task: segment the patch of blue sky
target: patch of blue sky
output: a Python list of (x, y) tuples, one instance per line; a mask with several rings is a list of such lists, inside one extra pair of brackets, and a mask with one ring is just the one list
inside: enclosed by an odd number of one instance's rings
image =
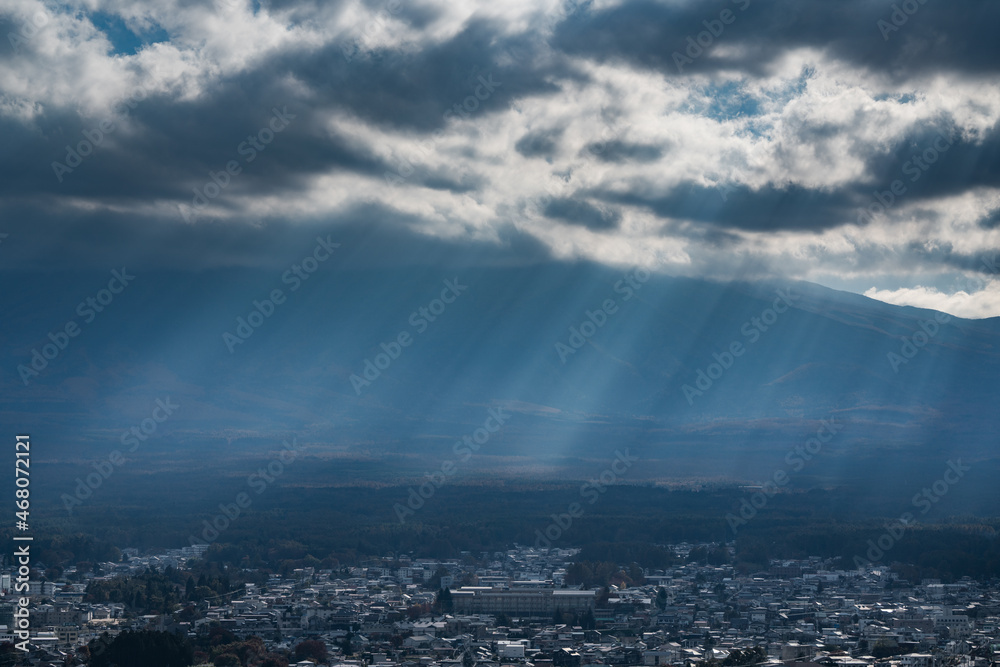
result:
[(743, 85), (739, 82), (732, 81), (719, 85), (713, 84), (705, 87), (702, 92), (707, 104), (702, 114), (712, 119), (721, 121), (744, 117), (758, 116), (762, 113), (760, 101), (747, 93)]
[(878, 94), (873, 96), (873, 100), (878, 101), (887, 101), (891, 100), (901, 104), (909, 104), (916, 101), (916, 97), (913, 93), (897, 94), (882, 93), (884, 94)]
[(156, 43), (169, 41), (170, 37), (166, 30), (157, 24), (144, 28), (140, 28), (134, 24), (130, 26), (121, 16), (104, 12), (94, 12), (87, 15), (92, 24), (106, 36), (111, 43), (113, 55), (133, 55), (147, 45)]

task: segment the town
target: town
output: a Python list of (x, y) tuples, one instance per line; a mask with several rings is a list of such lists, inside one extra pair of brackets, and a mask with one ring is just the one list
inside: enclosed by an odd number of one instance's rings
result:
[[(232, 580), (253, 579), (220, 594), (187, 572), (204, 558), (209, 545), (198, 545), (149, 555), (123, 548), (121, 562), (96, 563), (86, 573), (68, 566), (58, 581), (31, 580), (29, 593), (31, 638), (24, 663), (41, 667), (85, 665), (124, 632), (168, 633), (192, 649), (193, 664), (227, 666), (459, 667), (718, 666), (768, 665), (792, 667), (993, 667), (1000, 647), (1000, 581), (978, 582), (966, 577), (948, 584), (937, 580), (907, 581), (885, 566), (839, 571), (823, 558), (774, 561), (763, 572), (739, 573), (726, 563), (731, 545), (682, 543), (669, 546), (677, 563), (664, 569), (575, 561), (578, 549), (521, 547), (442, 561), (390, 555), (336, 568), (300, 567), (286, 573), (234, 572)], [(129, 601), (107, 601), (106, 591), (133, 579), (166, 573), (188, 585), (177, 584), (180, 603), (165, 613), (142, 613), (147, 600), (140, 594)], [(7, 567), (0, 576), (4, 596), (0, 609), (0, 642), (9, 649), (17, 639), (13, 629), (18, 598), (10, 584), (17, 571)]]

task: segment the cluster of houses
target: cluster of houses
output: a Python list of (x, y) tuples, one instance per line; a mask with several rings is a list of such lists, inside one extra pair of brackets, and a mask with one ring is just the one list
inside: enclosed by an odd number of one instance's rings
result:
[[(335, 571), (306, 568), (200, 603), (192, 615), (136, 616), (121, 604), (91, 604), (85, 601), (86, 583), (37, 583), (32, 590), (30, 665), (64, 665), (77, 648), (107, 631), (111, 636), (126, 629), (150, 629), (182, 633), (192, 638), (220, 626), (241, 639), (260, 637), (271, 650), (292, 650), (301, 640), (320, 640), (327, 648), (327, 664), (348, 667), (547, 667), (631, 666), (668, 667), (767, 665), (790, 667), (996, 667), (1000, 648), (1000, 584), (964, 579), (951, 584), (928, 579), (917, 584), (901, 581), (888, 569), (834, 570), (821, 558), (772, 563), (766, 571), (743, 575), (727, 565), (713, 566), (690, 562), (667, 569), (643, 571), (645, 581), (584, 590), (567, 582), (567, 569), (576, 554), (575, 550), (520, 548), (450, 560), (413, 559), (403, 556), (381, 558)], [(102, 564), (103, 577), (121, 576), (169, 566), (179, 569), (201, 554), (189, 548), (155, 555), (130, 553), (128, 562)], [(13, 605), (8, 595), (0, 607), (0, 641), (12, 641)], [(695, 544), (672, 545), (682, 563)]]

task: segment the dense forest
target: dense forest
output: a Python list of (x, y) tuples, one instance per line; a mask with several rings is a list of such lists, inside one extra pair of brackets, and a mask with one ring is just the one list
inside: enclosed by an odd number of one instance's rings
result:
[[(646, 568), (664, 568), (673, 562), (673, 553), (662, 546), (681, 542), (734, 544), (735, 559), (721, 549), (695, 550), (695, 556), (708, 565), (731, 561), (741, 573), (765, 570), (770, 560), (814, 555), (839, 559), (844, 568), (855, 568), (859, 562), (897, 565), (911, 578), (934, 577), (949, 581), (966, 575), (981, 579), (1000, 576), (1000, 542), (996, 538), (1000, 520), (962, 517), (908, 525), (901, 531), (893, 514), (858, 513), (858, 501), (850, 489), (779, 495), (735, 533), (726, 518), (737, 508), (743, 493), (738, 489), (672, 490), (656, 486), (621, 486), (611, 487), (561, 534), (553, 546), (582, 547), (580, 561), (634, 563)], [(278, 488), (229, 526), (212, 543), (205, 560), (206, 589), (186, 595), (189, 600), (221, 592), (221, 570), (227, 566), (285, 573), (302, 566), (337, 568), (358, 564), (367, 557), (400, 554), (433, 558), (456, 558), (503, 550), (515, 544), (535, 545), (541, 530), (578, 495), (576, 487), (559, 484), (445, 485), (421, 511), (404, 523), (385, 519), (393, 503), (406, 494), (402, 487), (319, 489), (306, 495)], [(203, 518), (178, 510), (94, 505), (67, 522), (53, 519), (36, 539), (39, 570), (55, 580), (69, 564), (84, 569), (121, 558), (120, 548), (162, 549), (190, 545), (191, 526)], [(94, 591), (94, 595), (143, 596), (168, 601), (161, 591)]]
[[(188, 572), (180, 572), (168, 566), (163, 572), (149, 570), (138, 576), (123, 576), (91, 581), (87, 587), (85, 601), (95, 603), (122, 603), (139, 613), (166, 613), (174, 611), (182, 603), (199, 601), (218, 597), (234, 590), (227, 572), (208, 577), (204, 571), (199, 575)], [(198, 561), (191, 563), (198, 569)]]
[(178, 634), (154, 631), (126, 631), (113, 638), (105, 634), (93, 640), (80, 651), (81, 657), (87, 660), (90, 667), (182, 667), (210, 662), (217, 667), (288, 667), (290, 660), (296, 662), (307, 659), (323, 663), (327, 657), (326, 646), (319, 640), (303, 640), (287, 651), (269, 651), (258, 636), (241, 640), (215, 623), (210, 629), (191, 641)]

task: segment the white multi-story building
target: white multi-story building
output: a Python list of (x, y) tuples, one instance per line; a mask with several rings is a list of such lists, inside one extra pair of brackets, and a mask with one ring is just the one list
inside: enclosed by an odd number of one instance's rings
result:
[(483, 587), (463, 587), (452, 592), (455, 613), (468, 614), (505, 614), (516, 617), (537, 617), (550, 616), (557, 610), (570, 613), (581, 613), (593, 609), (597, 591), (586, 591), (562, 589), (533, 589), (529, 588), (513, 590), (494, 589)]

